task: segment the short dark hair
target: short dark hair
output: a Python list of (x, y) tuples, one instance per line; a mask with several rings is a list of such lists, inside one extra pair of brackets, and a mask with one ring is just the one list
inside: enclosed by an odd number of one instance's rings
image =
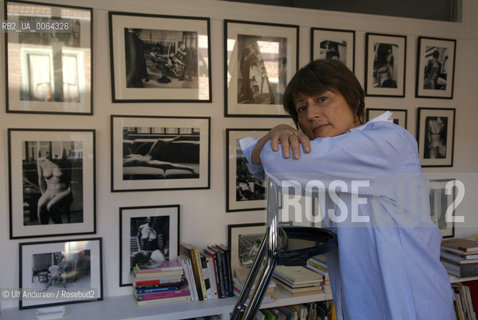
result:
[(338, 60), (332, 59), (319, 59), (309, 63), (298, 71), (289, 82), (285, 90), (284, 95), (283, 106), (285, 110), (292, 118), (299, 129), (298, 114), (295, 108), (294, 101), (300, 94), (311, 96), (319, 94), (333, 88), (339, 91), (344, 97), (350, 107), (353, 114), (358, 117), (360, 123), (364, 123), (364, 112), (365, 108), (364, 95), (364, 91), (358, 80), (350, 69)]

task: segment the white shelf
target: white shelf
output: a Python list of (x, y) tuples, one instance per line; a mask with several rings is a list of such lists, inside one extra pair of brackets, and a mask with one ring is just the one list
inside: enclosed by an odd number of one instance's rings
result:
[[(137, 306), (131, 294), (126, 296), (111, 297), (99, 302), (91, 302), (65, 305), (67, 315), (63, 318), (70, 320), (94, 320), (98, 319), (105, 320), (163, 320), (184, 319), (212, 315), (221, 315), (223, 319), (229, 319), (229, 315), (235, 304), (237, 298), (214, 299), (216, 300), (173, 303), (142, 306)], [(320, 294), (297, 297), (292, 297), (288, 294), (280, 290), (277, 290), (276, 300), (262, 305), (261, 308), (269, 308), (288, 305), (306, 303), (330, 299), (326, 294)], [(2, 320), (28, 320), (35, 319), (35, 309), (18, 310), (13, 308), (2, 310), (1, 317)]]

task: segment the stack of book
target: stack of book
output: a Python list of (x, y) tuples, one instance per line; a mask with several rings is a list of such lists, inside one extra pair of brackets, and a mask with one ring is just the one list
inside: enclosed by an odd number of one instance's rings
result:
[[(245, 283), (250, 270), (248, 269), (240, 269), (234, 271), (234, 275), (233, 279), (234, 295), (239, 297)], [(273, 301), (276, 293), (276, 289), (277, 285), (275, 281), (271, 280), (263, 298), (262, 303), (268, 303)], [(251, 294), (255, 291), (257, 282), (260, 279), (256, 279), (256, 280), (252, 287), (250, 291)], [(248, 297), (247, 303), (249, 303), (249, 299)]]
[(184, 278), (184, 271), (180, 261), (176, 259), (160, 262), (155, 262), (144, 264), (136, 264), (133, 268), (131, 273), (133, 286), (133, 294), (138, 305), (144, 305), (160, 303), (166, 303), (183, 301), (187, 301), (191, 300), (190, 291), (189, 287)]
[(323, 281), (323, 285), (324, 293), (325, 293), (331, 296), (330, 278), (329, 277), (327, 264), (325, 255), (319, 255), (311, 258), (307, 261), (306, 268), (307, 268), (318, 273), (322, 275), (324, 279)]
[(449, 239), (443, 239), (441, 246), (440, 259), (449, 274), (458, 277), (478, 276), (478, 242), (477, 240), (462, 238), (451, 238)]
[(287, 291), (293, 296), (299, 296), (315, 294), (319, 294), (324, 292), (322, 287), (324, 279), (322, 275), (307, 268), (300, 266), (277, 266), (274, 273), (274, 278), (279, 286)]

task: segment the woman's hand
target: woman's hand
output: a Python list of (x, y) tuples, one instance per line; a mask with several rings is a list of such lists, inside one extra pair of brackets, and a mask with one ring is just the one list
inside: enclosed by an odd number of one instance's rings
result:
[(268, 134), (259, 140), (254, 149), (252, 155), (252, 162), (256, 164), (261, 164), (260, 153), (267, 141), (271, 140), (271, 146), (273, 151), (279, 151), (279, 141), (282, 148), (283, 158), (290, 158), (290, 151), (292, 148), (293, 159), (300, 159), (300, 144), (302, 144), (304, 150), (307, 154), (311, 150), (309, 138), (304, 134), (296, 129), (288, 125), (282, 124), (271, 129)]

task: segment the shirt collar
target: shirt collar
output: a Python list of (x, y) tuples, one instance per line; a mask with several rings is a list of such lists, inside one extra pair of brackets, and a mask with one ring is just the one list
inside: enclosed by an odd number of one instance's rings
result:
[(391, 111), (387, 111), (370, 120), (364, 124), (361, 125), (353, 128), (348, 131), (361, 130), (363, 130), (368, 123), (370, 123), (379, 121), (383, 121), (392, 122), (393, 124), (393, 119), (392, 115), (393, 115)]

